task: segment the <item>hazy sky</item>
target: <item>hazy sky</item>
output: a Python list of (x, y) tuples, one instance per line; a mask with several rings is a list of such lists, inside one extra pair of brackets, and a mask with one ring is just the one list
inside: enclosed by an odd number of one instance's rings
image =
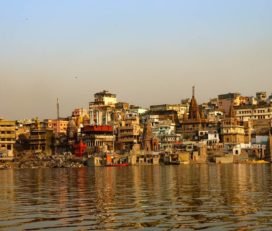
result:
[(266, 0), (141, 0), (52, 0), (40, 1), (34, 0), (0, 0), (0, 116), (10, 119), (20, 119), (38, 116), (42, 118), (56, 118), (56, 97), (60, 98), (61, 116), (69, 116), (75, 107), (88, 107), (88, 102), (93, 100), (93, 94), (104, 89), (117, 94), (118, 100), (146, 107), (153, 104), (170, 103), (179, 103), (182, 98), (191, 97), (191, 86), (195, 84), (198, 102), (206, 101), (221, 93), (240, 92), (245, 95), (254, 95), (256, 91), (272, 92), (272, 0)]

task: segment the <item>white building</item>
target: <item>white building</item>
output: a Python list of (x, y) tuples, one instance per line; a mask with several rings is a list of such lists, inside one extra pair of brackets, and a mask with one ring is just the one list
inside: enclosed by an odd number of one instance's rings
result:
[(236, 117), (241, 121), (255, 120), (264, 119), (271, 119), (272, 117), (272, 105), (247, 105), (246, 106), (242, 106), (236, 107), (235, 108)]
[(110, 125), (112, 124), (114, 108), (117, 101), (116, 95), (108, 92), (109, 91), (103, 91), (98, 93), (94, 94), (94, 101), (89, 103), (89, 109), (90, 125)]

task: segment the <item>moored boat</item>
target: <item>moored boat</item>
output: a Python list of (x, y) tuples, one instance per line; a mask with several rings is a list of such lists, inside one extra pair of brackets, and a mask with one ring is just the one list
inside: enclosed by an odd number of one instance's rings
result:
[(166, 160), (165, 165), (180, 165), (180, 161), (178, 160), (172, 160), (171, 161), (167, 161)]
[(125, 167), (130, 165), (127, 163), (113, 163), (111, 164), (106, 164), (105, 167)]

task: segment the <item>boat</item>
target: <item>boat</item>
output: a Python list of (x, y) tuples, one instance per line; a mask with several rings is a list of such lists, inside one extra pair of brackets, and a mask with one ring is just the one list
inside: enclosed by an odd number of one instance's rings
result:
[(166, 160), (165, 165), (180, 165), (180, 161), (178, 160), (172, 160), (171, 161), (167, 161)]
[(106, 164), (105, 167), (125, 167), (130, 165), (127, 163), (112, 163), (110, 164)]

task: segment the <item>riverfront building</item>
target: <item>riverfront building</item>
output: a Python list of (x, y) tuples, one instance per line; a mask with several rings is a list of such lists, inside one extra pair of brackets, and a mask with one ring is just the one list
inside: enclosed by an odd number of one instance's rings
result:
[(0, 159), (12, 159), (14, 154), (13, 151), (16, 138), (16, 132), (15, 134), (16, 128), (16, 122), (14, 121), (12, 121), (0, 119)]
[(41, 126), (41, 123), (36, 119), (35, 123), (31, 129), (30, 130), (30, 135), (29, 140), (30, 150), (31, 150), (36, 153), (39, 153), (44, 152), (48, 155), (50, 155), (52, 154), (53, 144), (53, 130), (51, 129), (46, 129), (43, 124), (43, 126)]
[(82, 136), (83, 142), (88, 145), (87, 146), (88, 151), (93, 153), (103, 151), (114, 150), (114, 140), (113, 127), (109, 125), (89, 125), (82, 128)]
[(190, 100), (189, 116), (184, 118), (181, 124), (181, 129), (179, 129), (179, 131), (183, 136), (184, 139), (193, 140), (199, 140), (198, 133), (199, 135), (199, 131), (211, 131), (216, 130), (216, 123), (212, 121), (208, 121), (200, 110), (195, 97), (195, 91), (193, 86), (193, 92), (191, 102)]
[(140, 142), (140, 138), (141, 130), (139, 116), (137, 113), (126, 113), (125, 118), (124, 120), (120, 122), (120, 125), (118, 129), (118, 141), (117, 139), (118, 148), (121, 150), (131, 150), (134, 144), (139, 144)]
[(235, 112), (233, 106), (231, 105), (229, 110), (229, 114), (223, 121), (222, 119), (221, 131), (222, 139), (223, 143), (232, 144), (238, 144), (245, 143), (245, 129), (243, 123), (240, 123), (235, 116)]
[(89, 103), (89, 105), (90, 125), (111, 125), (113, 120), (112, 116), (117, 100), (116, 95), (104, 90), (104, 91), (94, 94), (94, 101)]

